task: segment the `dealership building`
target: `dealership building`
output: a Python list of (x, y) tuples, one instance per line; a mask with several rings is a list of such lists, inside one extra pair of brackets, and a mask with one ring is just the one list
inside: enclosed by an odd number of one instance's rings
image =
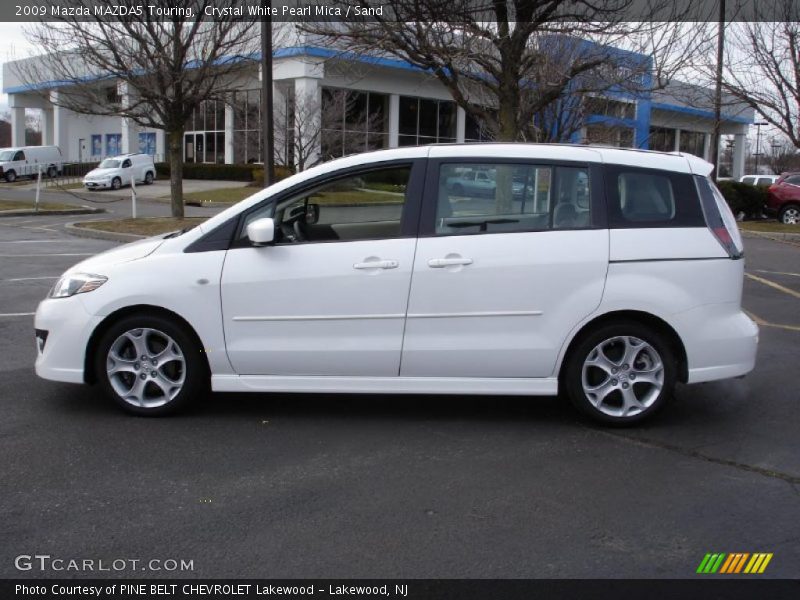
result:
[[(453, 100), (446, 88), (428, 73), (394, 58), (353, 55), (310, 44), (275, 49), (273, 65), (274, 94), (276, 99), (276, 151), (286, 162), (296, 163), (301, 146), (305, 164), (362, 151), (420, 144), (488, 141), (489, 137)], [(598, 107), (571, 137), (572, 142), (685, 152), (709, 159), (714, 120), (710, 90), (676, 82), (663, 90), (627, 96), (620, 94), (587, 105)], [(125, 118), (78, 114), (58, 105), (59, 85), (49, 81), (24, 81), (25, 60), (3, 64), (3, 84), (12, 114), (12, 145), (24, 145), (26, 109), (41, 109), (43, 143), (58, 145), (67, 161), (94, 161), (119, 153), (144, 152), (163, 160), (166, 148), (164, 131), (142, 128)], [(243, 69), (226, 101), (207, 101), (187, 124), (183, 147), (186, 162), (221, 163), (261, 163), (260, 77), (258, 56), (253, 58), (252, 66)], [(743, 175), (748, 127), (755, 120), (752, 109), (725, 101), (721, 134), (733, 140), (730, 176)], [(126, 105), (125, 88), (104, 82), (97, 84), (108, 86), (108, 102)], [(294, 144), (302, 138), (311, 143)]]

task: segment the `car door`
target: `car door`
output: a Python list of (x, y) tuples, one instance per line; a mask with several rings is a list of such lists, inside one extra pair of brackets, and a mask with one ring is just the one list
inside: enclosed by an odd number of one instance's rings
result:
[(134, 176), (134, 170), (131, 159), (127, 158), (122, 161), (120, 168), (120, 177), (123, 185), (127, 185), (131, 184), (132, 177)]
[(420, 198), (424, 183), (424, 160), (417, 159), (340, 173), (260, 205), (242, 216), (241, 233), (252, 220), (270, 215), (276, 220), (276, 243), (262, 247), (252, 247), (244, 232), (227, 254), (222, 274), (222, 307), (227, 353), (235, 371), (241, 375), (398, 376), (404, 324), (413, 263)]
[[(600, 304), (608, 265), (608, 233), (603, 221), (601, 172), (597, 166), (535, 162), (506, 162), (489, 159), (430, 159), (409, 303), (400, 375), (412, 377), (552, 377), (559, 352), (572, 329)], [(495, 174), (496, 192), (489, 200), (481, 203), (454, 196), (445, 184), (451, 172), (467, 167)]]

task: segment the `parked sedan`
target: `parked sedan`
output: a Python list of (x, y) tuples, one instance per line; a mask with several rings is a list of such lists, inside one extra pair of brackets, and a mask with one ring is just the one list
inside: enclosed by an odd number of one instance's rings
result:
[(767, 204), (765, 208), (766, 212), (776, 216), (779, 221), (785, 224), (800, 224), (800, 173), (783, 173), (777, 181), (777, 182), (768, 188), (768, 197)]

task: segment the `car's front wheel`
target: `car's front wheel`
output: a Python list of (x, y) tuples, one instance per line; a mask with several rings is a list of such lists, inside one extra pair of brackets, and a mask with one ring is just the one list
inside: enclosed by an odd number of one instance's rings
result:
[(787, 205), (779, 212), (778, 219), (781, 223), (793, 225), (800, 224), (800, 206), (796, 205)]
[(153, 183), (154, 179), (153, 174), (152, 172), (148, 171), (145, 175), (144, 181), (145, 185), (149, 185)]
[(116, 177), (112, 179), (111, 186), (113, 190), (118, 190), (121, 188), (121, 184), (122, 184), (120, 177)]
[(208, 371), (201, 350), (191, 334), (182, 326), (165, 317), (157, 316), (133, 315), (124, 318), (114, 324), (105, 331), (98, 345), (95, 360), (95, 373), (107, 395), (125, 410), (138, 415), (158, 416), (174, 412), (207, 391)]
[(571, 401), (581, 412), (602, 423), (623, 425), (638, 422), (657, 412), (672, 395), (676, 380), (677, 366), (674, 353), (664, 335), (650, 328), (634, 321), (620, 321), (602, 325), (579, 340), (567, 359), (562, 378), (562, 382)]

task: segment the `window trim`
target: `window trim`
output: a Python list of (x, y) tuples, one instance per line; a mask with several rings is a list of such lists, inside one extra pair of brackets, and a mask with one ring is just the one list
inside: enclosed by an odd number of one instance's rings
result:
[[(428, 159), (425, 188), (420, 215), (419, 238), (466, 237), (464, 236), (527, 233), (542, 233), (572, 231), (584, 231), (607, 228), (606, 211), (602, 168), (599, 163), (545, 159), (517, 158), (501, 158), (482, 155), (471, 157), (444, 157)], [(523, 229), (511, 231), (482, 231), (466, 233), (453, 233), (449, 234), (436, 232), (436, 212), (438, 204), (439, 179), (442, 164), (479, 164), (525, 166), (531, 167), (542, 166), (548, 167), (583, 168), (589, 173), (591, 222), (589, 227), (533, 229)]]

